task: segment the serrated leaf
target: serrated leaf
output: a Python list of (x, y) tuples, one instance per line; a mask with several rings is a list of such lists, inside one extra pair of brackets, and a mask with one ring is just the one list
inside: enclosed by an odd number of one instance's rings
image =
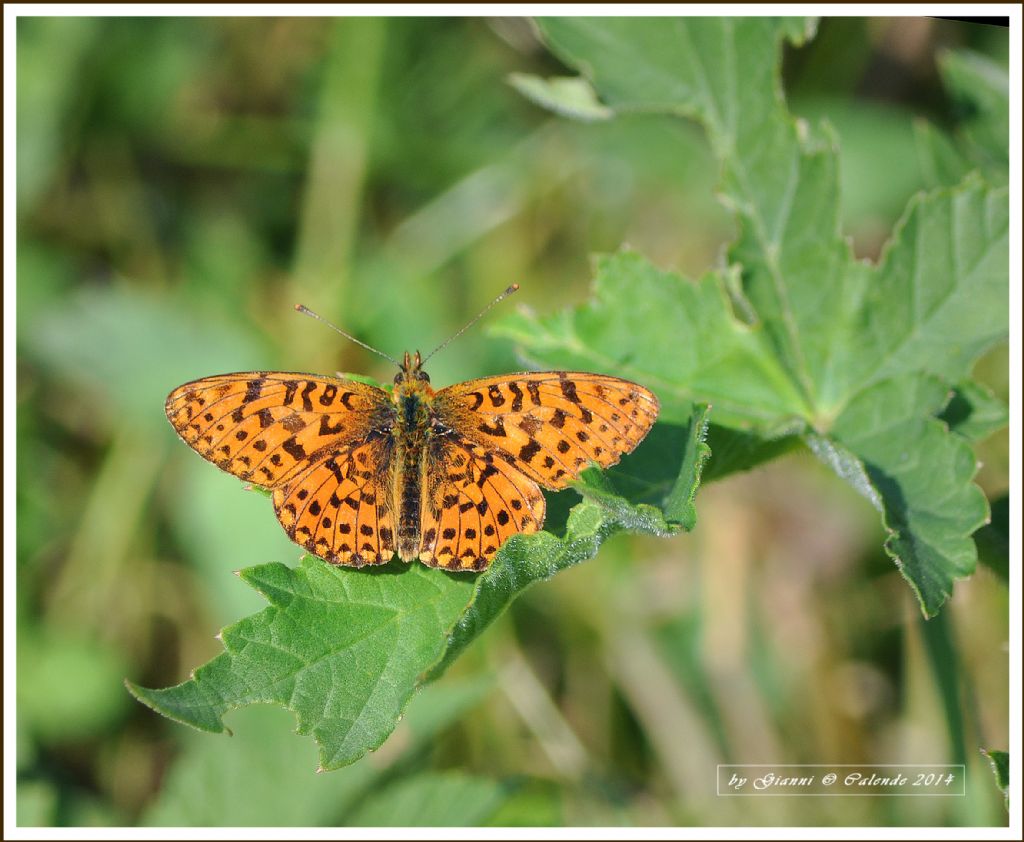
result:
[[(913, 200), (875, 271), (854, 260), (839, 226), (835, 140), (830, 131), (799, 124), (785, 110), (779, 83), (779, 38), (793, 33), (780, 22), (762, 19), (544, 19), (540, 26), (557, 53), (584, 69), (609, 103), (620, 108), (654, 107), (694, 115), (703, 122), (722, 163), (725, 198), (741, 219), (741, 235), (729, 253), (743, 270), (743, 292), (764, 329), (766, 339), (801, 400), (786, 400), (786, 410), (809, 419), (820, 432), (844, 401), (868, 383), (910, 371), (926, 371), (951, 380), (965, 379), (977, 354), (1007, 335), (1008, 193), (974, 180), (957, 190), (943, 190)], [(692, 399), (712, 402), (719, 423), (725, 423), (714, 395), (698, 389)], [(684, 367), (673, 380), (694, 383), (691, 367)], [(686, 342), (704, 347), (704, 336), (690, 329)], [(676, 361), (663, 353), (664, 367)]]
[(1006, 190), (989, 188), (977, 179), (970, 179), (957, 189), (942, 189), (912, 200), (903, 220), (897, 226), (853, 319), (859, 326), (853, 329), (846, 354), (850, 375), (846, 377), (845, 390), (848, 395), (864, 384), (907, 373), (926, 372), (954, 383), (966, 378), (975, 360), (987, 349), (1008, 336), (1008, 316), (1005, 304), (1008, 293), (1009, 210)]
[[(503, 545), (486, 573), (474, 578), (398, 563), (373, 571), (336, 568), (307, 555), (298, 570), (274, 563), (242, 570), (240, 575), (271, 603), (271, 607), (223, 630), (224, 653), (196, 671), (190, 681), (159, 691), (128, 685), (138, 699), (164, 715), (203, 731), (224, 732), (223, 713), (246, 704), (269, 702), (283, 705), (297, 714), (299, 734), (312, 734), (319, 745), (322, 769), (345, 766), (384, 742), (425, 673), (435, 678), (524, 588), (568, 566), (593, 557), (606, 537), (623, 530), (666, 536), (695, 523), (693, 499), (708, 449), (704, 441), (707, 407), (694, 410), (685, 437), (657, 436), (643, 446), (663, 466), (639, 484), (628, 457), (607, 476), (592, 468), (576, 487), (585, 500), (570, 510), (563, 538), (548, 532), (514, 536)], [(615, 489), (616, 478), (625, 484), (636, 499), (654, 499), (665, 507), (630, 500)], [(677, 465), (674, 476), (665, 476), (664, 465)]]
[(332, 567), (307, 555), (298, 569), (274, 563), (241, 571), (242, 578), (266, 597), (272, 606), (223, 630), (225, 652), (195, 672), (193, 679), (160, 691), (128, 685), (138, 699), (168, 717), (205, 731), (224, 732), (223, 713), (243, 705), (264, 702), (280, 703), (297, 714), (299, 734), (312, 734), (320, 746), (320, 765), (327, 770), (345, 765), (384, 743), (422, 676), (441, 656), (447, 636), (469, 601), (473, 585), (468, 579), (433, 572), (422, 567), (391, 566), (369, 573)]
[(672, 486), (664, 488), (664, 509), (642, 502), (637, 503), (619, 494), (612, 483), (618, 478), (621, 482), (624, 465), (606, 474), (591, 470), (584, 473), (584, 479), (574, 486), (585, 498), (569, 512), (564, 535), (560, 538), (548, 532), (514, 536), (506, 542), (487, 571), (477, 578), (470, 604), (452, 633), (444, 657), (432, 672), (432, 678), (440, 675), (471, 641), (477, 637), (522, 591), (562, 570), (593, 557), (604, 540), (619, 531), (665, 536), (684, 528), (691, 529), (695, 521), (692, 503), (708, 451), (705, 441), (707, 407), (694, 410), (679, 451), (666, 451), (659, 439), (638, 449), (638, 455), (646, 447), (659, 453), (662, 460), (679, 466)]
[(955, 432), (973, 443), (983, 440), (1009, 423), (1008, 407), (987, 388), (981, 384), (971, 381), (967, 381), (955, 387), (951, 398), (939, 417)]
[(527, 359), (538, 365), (613, 371), (654, 389), (662, 404), (660, 419), (671, 422), (687, 420), (694, 402), (712, 404), (715, 422), (743, 429), (776, 430), (790, 423), (791, 417), (809, 414), (800, 394), (772, 353), (763, 329), (745, 324), (733, 314), (725, 279), (710, 273), (696, 283), (655, 267), (637, 252), (626, 250), (596, 259), (594, 288), (589, 302), (575, 309), (543, 317), (520, 313), (497, 322), (493, 331), (524, 346)]
[(968, 444), (932, 416), (948, 401), (948, 389), (940, 380), (910, 375), (874, 385), (850, 402), (831, 430), (834, 441), (855, 454), (883, 512), (883, 522), (889, 535), (884, 546), (916, 593), (926, 616), (934, 615), (951, 592), (953, 580), (972, 573), (978, 556), (971, 534), (988, 520), (988, 505), (983, 493), (972, 481), (976, 468), (975, 456)]
[(732, 429), (711, 423), (708, 429), (707, 443), (712, 455), (702, 475), (702, 482), (717, 480), (736, 472), (746, 471), (800, 448), (801, 444), (801, 437), (795, 434), (783, 435), (773, 438), (755, 433)]
[[(197, 734), (190, 737), (170, 769), (156, 800), (144, 814), (143, 824), (150, 826), (332, 826), (398, 761), (419, 751), (481, 699), (491, 683), (486, 678), (443, 682), (423, 688), (410, 703), (401, 725), (403, 736), (401, 751), (387, 766), (368, 757), (330, 775), (316, 774), (316, 748), (311, 744), (295, 744), (293, 716), (282, 709), (262, 705), (240, 710), (229, 714), (235, 734), (231, 740), (218, 740)], [(251, 774), (253, 769), (273, 771), (268, 774)]]
[(997, 786), (1003, 794), (1004, 798), (1004, 806), (1009, 810), (1009, 754), (1004, 751), (989, 749), (980, 749), (980, 751), (988, 760), (991, 766), (996, 782)]
[(731, 123), (742, 116), (733, 108), (736, 98), (743, 97), (761, 111), (773, 103), (752, 103), (761, 93), (765, 78), (738, 77), (734, 72), (737, 58), (749, 68), (771, 72), (775, 59), (775, 42), (780, 36), (799, 43), (813, 32), (813, 22), (803, 18), (592, 18), (539, 18), (538, 23), (550, 48), (571, 65), (579, 68), (612, 108), (668, 110)]
[[(659, 391), (669, 414), (675, 397), (712, 403), (715, 421), (767, 443), (798, 435), (881, 510), (890, 535), (887, 547), (930, 615), (943, 601), (953, 579), (974, 569), (972, 532), (984, 519), (984, 503), (970, 483), (974, 471), (971, 453), (930, 416), (945, 402), (932, 400), (945, 382), (966, 382), (977, 356), (1007, 335), (1009, 215), (1007, 191), (974, 178), (912, 199), (876, 267), (855, 260), (840, 227), (838, 191), (838, 139), (828, 125), (812, 126), (793, 119), (786, 109), (780, 82), (780, 41), (800, 34), (793, 22), (746, 18), (629, 19), (552, 18), (539, 25), (552, 50), (591, 81), (602, 100), (617, 111), (660, 109), (702, 121), (722, 166), (721, 194), (739, 218), (740, 235), (729, 251), (730, 274), (710, 275), (694, 285), (672, 274), (659, 272), (635, 255), (605, 259), (599, 266), (594, 304), (554, 317), (506, 322), (502, 329), (524, 346), (526, 357), (540, 363), (587, 359), (590, 346), (630, 333), (635, 337), (629, 359), (619, 361)], [(931, 445), (938, 447), (942, 486), (929, 486), (902, 456), (924, 465)], [(648, 301), (641, 323), (616, 314), (614, 301), (637, 296)], [(888, 394), (896, 377), (905, 391), (888, 405), (872, 403), (878, 395)], [(948, 517), (931, 509), (938, 499), (965, 505)], [(879, 431), (891, 429), (903, 437), (919, 430), (923, 438), (879, 439)], [(772, 451), (750, 446), (752, 460)]]

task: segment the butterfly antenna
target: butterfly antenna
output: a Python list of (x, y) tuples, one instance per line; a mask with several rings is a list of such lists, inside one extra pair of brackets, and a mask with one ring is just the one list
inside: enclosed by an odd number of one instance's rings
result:
[(361, 341), (322, 317), (313, 311), (301, 304), (295, 304), (295, 310), (301, 313), (320, 321), (356, 344), (372, 352), (389, 360), (397, 366), (401, 367), (401, 365), (397, 360), (383, 352)]
[(511, 285), (486, 306), (480, 313), (467, 324), (448, 339), (424, 357), (421, 364), (423, 364), (435, 354), (443, 349), (453, 341), (460, 336), (484, 316), (489, 310), (506, 298), (520, 289), (517, 283)]

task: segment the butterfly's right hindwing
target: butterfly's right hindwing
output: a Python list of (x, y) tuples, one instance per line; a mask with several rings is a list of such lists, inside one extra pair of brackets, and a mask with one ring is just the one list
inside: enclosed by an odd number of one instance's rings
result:
[(204, 458), (237, 477), (266, 488), (281, 488), (330, 453), (365, 438), (376, 427), (387, 424), (393, 408), (386, 391), (360, 382), (298, 373), (266, 372), (245, 372), (204, 378), (178, 387), (168, 397), (164, 411), (181, 438)]
[(429, 566), (455, 570), (482, 570), (487, 568), (503, 541), (515, 533), (533, 533), (541, 528), (545, 515), (545, 500), (536, 483), (520, 471), (514, 461), (503, 453), (455, 435), (448, 435), (437, 440), (427, 449), (426, 484), (422, 508), (422, 528), (419, 560)]

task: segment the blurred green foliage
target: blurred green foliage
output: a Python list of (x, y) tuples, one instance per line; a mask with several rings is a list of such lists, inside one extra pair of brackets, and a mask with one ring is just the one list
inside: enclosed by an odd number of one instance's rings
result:
[[(649, 113), (584, 124), (552, 118), (505, 83), (509, 73), (567, 76), (522, 19), (30, 18), (17, 19), (18, 119), (17, 438), (18, 822), (36, 825), (335, 824), (393, 820), (440, 793), (473, 792), (476, 802), (432, 820), (474, 824), (1005, 824), (1006, 814), (984, 757), (965, 746), (1007, 746), (1007, 590), (986, 568), (959, 585), (938, 629), (927, 631), (880, 545), (875, 513), (811, 458), (795, 457), (707, 486), (698, 500), (700, 527), (686, 539), (616, 537), (595, 561), (568, 570), (520, 598), (437, 682), (415, 698), (402, 725), (380, 751), (343, 770), (317, 777), (313, 745), (287, 732), (287, 712), (258, 708), (229, 715), (235, 738), (194, 734), (131, 703), (119, 680), (165, 687), (222, 650), (213, 632), (266, 604), (230, 570), (299, 558), (262, 498), (204, 464), (177, 442), (161, 411), (168, 390), (196, 376), (241, 369), (351, 370), (390, 380), (379, 360), (296, 317), (290, 306), (300, 300), (387, 352), (434, 347), (512, 280), (523, 282), (522, 305), (547, 314), (587, 296), (591, 255), (629, 244), (658, 265), (697, 278), (714, 265), (735, 224), (715, 197), (717, 170), (702, 131), (684, 120)], [(960, 93), (993, 81), (973, 60), (957, 65), (955, 98), (943, 88), (936, 57), (961, 47), (1005, 64), (1008, 38), (1000, 28), (923, 19), (823, 20), (817, 38), (786, 54), (786, 88), (794, 113), (831, 119), (840, 138), (845, 230), (861, 255), (874, 257), (913, 190), (957, 176), (964, 164), (959, 138), (976, 130)], [(713, 795), (718, 762), (942, 762), (967, 758), (967, 799), (721, 799)], [(520, 368), (512, 347), (476, 330), (431, 362), (437, 384)], [(1008, 491), (1006, 433), (982, 440), (980, 484), (993, 500)], [(1008, 394), (1004, 349), (983, 360), (974, 373), (1001, 400)], [(956, 653), (948, 672), (933, 671), (934, 651)], [(985, 134), (986, 162), (998, 164), (999, 138)], [(934, 150), (929, 168), (912, 166), (914, 148)]]

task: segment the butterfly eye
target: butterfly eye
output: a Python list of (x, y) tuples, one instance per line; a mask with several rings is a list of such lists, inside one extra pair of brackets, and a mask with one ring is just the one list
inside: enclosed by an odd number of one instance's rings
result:
[(404, 372), (400, 372), (396, 374), (394, 378), (394, 382), (396, 385), (402, 382), (405, 376)]
[(428, 383), (430, 382), (429, 376), (426, 372), (421, 370), (416, 372), (417, 379), (421, 380)]

